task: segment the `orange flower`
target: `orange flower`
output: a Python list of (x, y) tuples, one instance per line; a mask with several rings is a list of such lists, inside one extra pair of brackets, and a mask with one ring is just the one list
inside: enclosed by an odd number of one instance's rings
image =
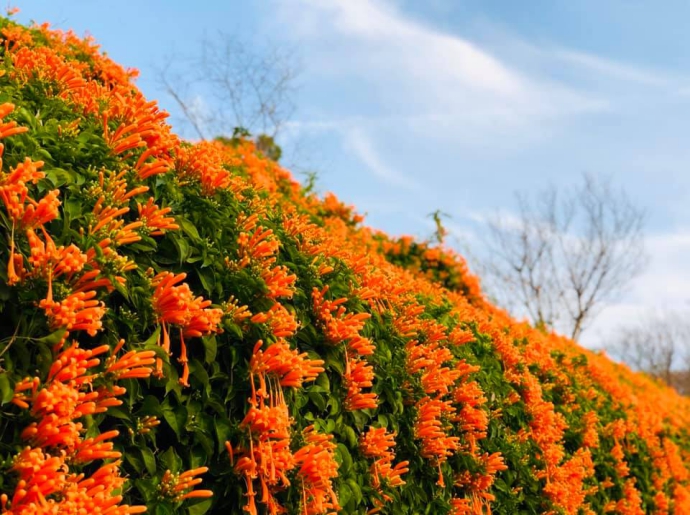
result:
[(143, 207), (139, 202), (137, 205), (140, 220), (147, 229), (150, 236), (158, 236), (163, 235), (166, 231), (179, 229), (178, 225), (174, 223), (174, 218), (164, 216), (171, 212), (171, 208), (158, 208), (155, 204), (153, 198), (149, 198), (147, 204)]
[[(27, 183), (35, 184), (46, 175), (38, 170), (44, 165), (43, 161), (36, 161), (26, 158), (24, 162), (20, 163), (7, 174), (3, 173), (0, 179), (0, 196), (13, 222), (24, 228), (36, 228), (56, 218), (59, 214), (58, 209), (60, 202), (57, 198), (60, 190), (51, 190), (45, 197), (41, 198), (38, 202), (29, 197)], [(0, 146), (0, 157), (5, 147)]]
[(94, 299), (97, 294), (95, 291), (73, 293), (60, 302), (52, 301), (52, 299), (44, 299), (40, 301), (39, 305), (45, 312), (52, 329), (64, 328), (70, 331), (84, 330), (91, 336), (95, 336), (102, 327), (101, 319), (105, 313), (106, 309), (103, 303)]
[(348, 390), (344, 406), (348, 410), (352, 411), (364, 409), (375, 409), (378, 405), (376, 393), (363, 393), (362, 388), (369, 388), (373, 386), (374, 372), (373, 367), (363, 359), (350, 360), (346, 358), (346, 371), (344, 377), (345, 384)]
[[(18, 127), (17, 121), (10, 121), (8, 122), (0, 123), (0, 139), (2, 138), (9, 137), (13, 135), (23, 133), (28, 131), (28, 127)], [(15, 105), (7, 102), (0, 105), (0, 119), (5, 117), (14, 111)], [(9, 29), (3, 29), (3, 36), (5, 36), (6, 40), (9, 40)], [(25, 32), (23, 29), (21, 32)]]
[(290, 348), (288, 343), (284, 339), (280, 339), (271, 345), (264, 351), (261, 350), (263, 343), (260, 339), (255, 346), (250, 365), (251, 372), (256, 375), (267, 374), (273, 375), (278, 379), (280, 386), (299, 388), (303, 383), (315, 380), (319, 374), (323, 372), (324, 360), (309, 359), (307, 353), (300, 353), (296, 350)]
[(110, 349), (106, 344), (91, 350), (80, 349), (75, 342), (58, 355), (50, 369), (46, 384), (41, 388), (38, 378), (22, 380), (15, 388), (16, 404), (31, 409), (31, 415), (37, 420), (23, 430), (20, 436), (31, 444), (16, 456), (12, 468), (19, 476), (9, 511), (6, 506), (9, 498), (6, 494), (1, 497), (3, 511), (13, 514), (26, 515), (37, 513), (104, 513), (122, 515), (144, 512), (146, 507), (121, 505), (122, 497), (111, 494), (121, 488), (125, 481), (118, 474), (119, 460), (96, 468), (92, 474), (70, 473), (68, 463), (83, 465), (102, 459), (118, 459), (120, 455), (109, 440), (119, 435), (115, 429), (86, 440), (82, 439), (83, 425), (76, 419), (103, 411), (101, 403), (125, 392), (123, 388), (115, 387), (110, 392), (100, 388), (93, 392), (91, 385), (98, 374), (93, 370), (100, 362), (97, 356)]
[(373, 463), (371, 467), (371, 473), (373, 477), (373, 486), (381, 493), (382, 480), (390, 487), (394, 487), (401, 486), (405, 484), (401, 476), (409, 471), (408, 466), (410, 462), (404, 461), (399, 463), (394, 466), (392, 464), (396, 454), (392, 451), (395, 445), (395, 433), (387, 433), (386, 428), (376, 428), (370, 427), (369, 430), (360, 437), (360, 449), (365, 456), (377, 458)]
[[(250, 398), (250, 408), (240, 426), (249, 430), (250, 449), (240, 457), (234, 467), (236, 472), (243, 474), (247, 487), (247, 503), (244, 509), (250, 513), (257, 513), (253, 481), (257, 478), (261, 481), (262, 495), (259, 501), (266, 506), (270, 514), (282, 513), (283, 509), (274, 498), (275, 491), (290, 484), (287, 474), (295, 467), (296, 461), (290, 449), (290, 428), (292, 421), (280, 386), (276, 385), (274, 378), (272, 386), (268, 384), (265, 375), (269, 370), (276, 355), (269, 357), (260, 352), (261, 341), (255, 347), (255, 358), (250, 365), (252, 394)], [(234, 453), (230, 442), (225, 442), (232, 463), (234, 459)], [(254, 379), (255, 374), (259, 376), (260, 385), (257, 391)]]
[(311, 425), (303, 431), (306, 445), (295, 453), (295, 459), (299, 465), (298, 474), (303, 482), (303, 514), (308, 515), (323, 514), (339, 510), (338, 500), (332, 485), (332, 479), (338, 476), (338, 466), (335, 460), (334, 452), (336, 445), (331, 442), (333, 436), (318, 434)]
[(202, 482), (202, 478), (194, 477), (208, 472), (208, 467), (200, 467), (183, 472), (180, 474), (173, 474), (170, 470), (166, 470), (161, 480), (159, 487), (160, 495), (166, 498), (169, 498), (177, 502), (192, 498), (208, 498), (213, 496), (213, 492), (209, 490), (193, 490), (194, 487)]
[(74, 463), (86, 463), (94, 460), (109, 459), (120, 459), (121, 453), (113, 450), (113, 442), (108, 442), (104, 441), (119, 436), (118, 430), (112, 430), (93, 438), (89, 438), (80, 442), (77, 446), (73, 459)]
[(152, 371), (149, 365), (155, 364), (155, 351), (135, 351), (133, 350), (128, 352), (116, 361), (114, 356), (111, 356), (106, 364), (106, 373), (114, 374), (117, 379), (134, 378), (146, 378), (150, 376)]
[[(169, 172), (173, 165), (172, 160), (169, 156), (165, 155), (166, 150), (165, 146), (161, 147), (153, 146), (142, 152), (134, 168), (140, 180), (143, 180), (151, 176)], [(146, 162), (149, 157), (153, 157), (153, 161), (149, 162)]]
[(285, 298), (292, 298), (294, 291), (294, 284), (297, 278), (296, 274), (289, 274), (287, 267), (281, 265), (273, 268), (262, 270), (261, 275), (268, 289), (268, 297), (274, 299), (282, 297)]
[[(183, 374), (180, 379), (181, 384), (188, 386), (188, 376), (189, 372), (186, 345), (183, 337), (197, 337), (220, 331), (219, 325), (223, 314), (222, 309), (208, 308), (211, 302), (200, 297), (194, 298), (192, 291), (186, 283), (180, 284), (186, 277), (185, 273), (176, 275), (169, 272), (161, 272), (153, 279), (152, 283), (155, 287), (152, 297), (153, 308), (163, 329), (163, 340), (162, 347), (166, 352), (170, 352), (170, 338), (167, 327), (168, 324), (174, 324), (180, 327), (180, 343), (181, 351), (178, 361), (183, 364)], [(162, 375), (162, 361), (158, 357), (157, 362), (157, 376)]]

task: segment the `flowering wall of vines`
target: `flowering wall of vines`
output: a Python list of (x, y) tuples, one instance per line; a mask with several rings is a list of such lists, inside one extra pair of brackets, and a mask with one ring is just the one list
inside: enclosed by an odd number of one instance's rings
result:
[(133, 83), (136, 73), (110, 61), (93, 41), (43, 26), (25, 28), (6, 18), (0, 20), (0, 448), (0, 507), (3, 513), (184, 514), (225, 513), (271, 514), (390, 513), (476, 515), (492, 513), (576, 514), (690, 514), (690, 402), (658, 384), (554, 334), (541, 332), (489, 304), (461, 257), (442, 247), (389, 236), (362, 226), (363, 219), (331, 194), (321, 198), (302, 190), (290, 174), (243, 139), (187, 143), (174, 136), (157, 104), (144, 98)]

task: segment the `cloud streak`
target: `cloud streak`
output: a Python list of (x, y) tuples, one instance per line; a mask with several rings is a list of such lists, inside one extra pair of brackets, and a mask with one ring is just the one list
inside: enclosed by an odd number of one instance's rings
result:
[(375, 150), (371, 139), (366, 136), (362, 130), (354, 128), (350, 128), (346, 134), (346, 145), (371, 172), (377, 177), (388, 184), (408, 190), (419, 189), (419, 184), (401, 173), (386, 165)]
[(537, 130), (543, 121), (604, 109), (606, 102), (560, 84), (525, 75), (466, 39), (436, 30), (402, 14), (389, 1), (335, 0), (328, 2), (312, 0), (283, 0), (278, 3), (281, 20), (293, 28), (297, 38), (309, 45), (310, 60), (322, 75), (345, 81), (355, 90), (360, 89), (375, 99), (384, 116), (393, 113), (412, 117), (425, 130), (436, 127), (460, 137), (464, 135), (476, 140), (477, 130), (485, 134), (523, 131), (527, 127)]

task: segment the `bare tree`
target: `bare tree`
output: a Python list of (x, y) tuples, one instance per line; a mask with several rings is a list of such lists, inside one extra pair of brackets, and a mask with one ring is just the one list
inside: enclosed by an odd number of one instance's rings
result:
[(489, 221), (486, 241), (489, 252), (482, 269), (488, 284), (503, 305), (525, 311), (536, 325), (554, 327), (577, 339), (604, 304), (619, 295), (634, 277), (642, 271), (647, 262), (643, 241), (644, 211), (635, 205), (622, 190), (613, 189), (609, 181), (584, 174), (581, 186), (562, 192), (553, 187), (541, 192), (534, 199), (519, 194), (517, 216), (498, 215)]
[(634, 369), (645, 372), (673, 387), (682, 394), (690, 394), (690, 314), (673, 311), (652, 313), (635, 324), (619, 328), (618, 334), (606, 348), (612, 356), (626, 363)]
[(295, 51), (284, 46), (266, 44), (263, 48), (247, 45), (232, 35), (221, 33), (213, 38), (207, 37), (202, 41), (199, 52), (193, 56), (183, 57), (177, 56), (159, 70), (159, 82), (179, 107), (184, 119), (202, 140), (210, 136), (233, 135), (235, 128), (241, 128), (253, 134), (263, 135), (273, 140), (295, 111), (294, 97), (299, 68)]

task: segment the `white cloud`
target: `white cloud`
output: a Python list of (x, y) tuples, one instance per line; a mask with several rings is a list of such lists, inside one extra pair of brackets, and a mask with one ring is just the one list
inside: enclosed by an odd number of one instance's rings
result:
[(637, 83), (648, 86), (661, 87), (668, 86), (674, 83), (676, 79), (658, 71), (646, 69), (578, 51), (561, 49), (547, 51), (550, 55), (557, 59), (588, 70), (617, 79), (624, 81)]
[(384, 163), (375, 150), (371, 139), (365, 135), (362, 129), (352, 128), (346, 131), (346, 145), (374, 175), (389, 184), (409, 190), (418, 189), (419, 185), (408, 177)]
[(325, 2), (314, 0), (283, 0), (277, 2), (280, 20), (305, 47), (312, 72), (362, 88), (368, 99), (374, 100), (383, 117), (391, 113), (409, 118), (406, 128), (439, 136), (448, 135), (460, 143), (464, 139), (479, 142), (487, 135), (500, 135), (505, 140), (529, 137), (528, 128), (535, 132), (545, 131), (541, 124), (550, 120), (606, 108), (605, 102), (557, 83), (525, 75), (466, 39), (427, 26), (401, 13), (389, 2), (382, 0), (336, 0)]

